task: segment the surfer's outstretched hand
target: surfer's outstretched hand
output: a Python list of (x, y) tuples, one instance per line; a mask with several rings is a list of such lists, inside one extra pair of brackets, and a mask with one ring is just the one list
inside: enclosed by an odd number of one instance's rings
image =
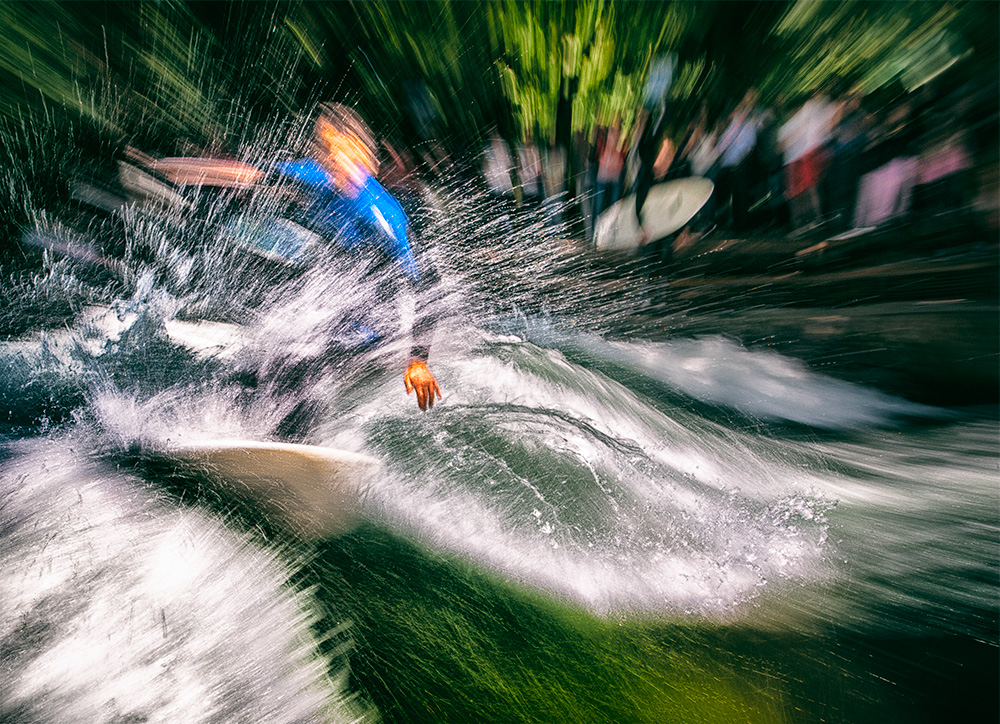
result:
[(442, 396), (439, 385), (425, 363), (419, 360), (411, 363), (406, 372), (404, 381), (408, 395), (416, 390), (418, 404), (421, 410), (425, 411), (434, 405), (435, 394), (439, 400)]

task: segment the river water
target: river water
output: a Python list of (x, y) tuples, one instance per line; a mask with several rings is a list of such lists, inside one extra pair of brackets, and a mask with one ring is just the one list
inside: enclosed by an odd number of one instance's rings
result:
[[(78, 251), (76, 260), (24, 246), (3, 281), (3, 599), (4, 662), (13, 683), (1, 704), (9, 721), (257, 721), (352, 720), (484, 722), (884, 722), (996, 721), (998, 669), (998, 424), (995, 406), (929, 405), (762, 345), (747, 345), (725, 332), (742, 313), (737, 298), (721, 323), (717, 307), (701, 316), (672, 297), (668, 313), (686, 315), (683, 329), (664, 329), (664, 315), (645, 312), (646, 326), (623, 322), (644, 305), (643, 292), (609, 294), (579, 266), (568, 270), (560, 233), (539, 214), (514, 215), (459, 184), (421, 214), (421, 231), (442, 272), (444, 288), (431, 362), (445, 397), (426, 415), (403, 390), (404, 337), (343, 363), (324, 360), (340, 318), (376, 293), (356, 273), (332, 262), (293, 272), (264, 263), (186, 212), (132, 209), (70, 228), (34, 207), (33, 231), (83, 248), (119, 246), (113, 270)], [(210, 438), (292, 439), (367, 453), (384, 462), (384, 474), (360, 492), (364, 514), (356, 529), (321, 541), (300, 540), (255, 508), (214, 489), (211, 480), (177, 469), (161, 453), (173, 442)], [(215, 337), (192, 349), (168, 334), (171, 320), (210, 320)]]

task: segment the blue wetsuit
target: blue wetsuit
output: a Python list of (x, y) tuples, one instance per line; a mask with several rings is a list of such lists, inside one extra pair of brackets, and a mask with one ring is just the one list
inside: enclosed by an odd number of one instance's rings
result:
[(343, 248), (350, 250), (366, 243), (376, 244), (396, 262), (409, 279), (419, 281), (419, 273), (408, 236), (408, 218), (397, 200), (383, 188), (374, 177), (370, 176), (356, 198), (351, 198), (339, 192), (325, 169), (312, 158), (278, 164), (279, 173), (300, 182), (315, 193), (311, 211), (311, 221), (318, 231), (336, 235)]
[[(309, 158), (277, 164), (276, 169), (280, 174), (301, 184), (309, 192), (306, 210), (309, 226), (347, 251), (359, 251), (374, 248), (384, 254), (403, 275), (418, 295), (418, 320), (413, 329), (414, 343), (412, 354), (426, 361), (429, 351), (429, 338), (434, 321), (426, 312), (427, 296), (436, 281), (435, 271), (424, 262), (419, 267), (411, 244), (408, 218), (399, 202), (370, 175), (355, 199), (340, 192), (329, 174), (317, 161)], [(373, 338), (379, 335), (372, 331)]]

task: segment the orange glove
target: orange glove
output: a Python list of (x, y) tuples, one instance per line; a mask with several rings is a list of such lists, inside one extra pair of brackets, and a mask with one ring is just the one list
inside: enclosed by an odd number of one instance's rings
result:
[(416, 391), (418, 404), (421, 410), (425, 411), (434, 405), (435, 393), (439, 400), (442, 395), (438, 384), (424, 361), (412, 361), (406, 372), (404, 379), (405, 386), (408, 394)]

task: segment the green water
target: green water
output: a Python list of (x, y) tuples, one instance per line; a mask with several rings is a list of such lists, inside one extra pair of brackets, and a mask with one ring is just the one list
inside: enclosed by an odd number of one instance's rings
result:
[(335, 626), (347, 617), (354, 643), (350, 658), (353, 682), (375, 705), (386, 722), (847, 722), (987, 721), (996, 679), (996, 648), (955, 636), (900, 637), (850, 634), (831, 623), (825, 630), (808, 633), (754, 627), (753, 623), (716, 624), (694, 621), (594, 616), (573, 607), (511, 587), (456, 560), (436, 554), (371, 527), (319, 546), (302, 580), (318, 587), (319, 598), (330, 608), (324, 625)]
[(311, 568), (324, 601), (330, 601), (336, 611), (349, 612), (357, 647), (350, 661), (357, 683), (388, 721), (591, 722), (735, 721), (762, 722), (785, 721), (786, 695), (764, 672), (752, 675), (737, 668), (731, 657), (705, 646), (706, 632), (674, 626), (599, 619), (577, 609), (519, 591), (463, 566), (370, 528), (322, 546)]

